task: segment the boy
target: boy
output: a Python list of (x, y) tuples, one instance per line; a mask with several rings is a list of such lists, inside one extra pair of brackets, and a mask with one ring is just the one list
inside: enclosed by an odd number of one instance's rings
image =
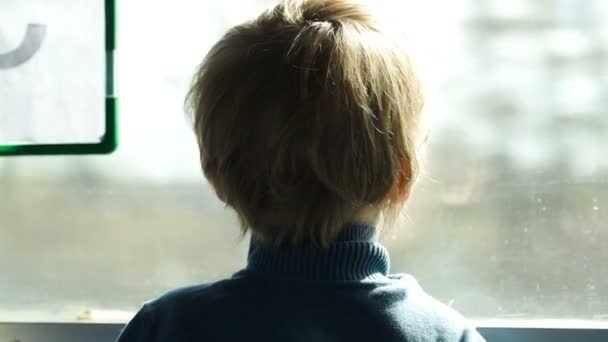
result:
[(347, 0), (286, 0), (252, 21), (233, 28), (213, 47), (197, 71), (187, 101), (192, 111), (203, 171), (219, 198), (236, 211), (244, 230), (253, 234), (246, 268), (225, 281), (179, 289), (145, 305), (124, 330), (118, 341), (209, 341), (442, 341), (447, 342), (484, 341), (462, 316), (426, 295), (410, 275), (389, 275), (389, 254), (376, 240), (380, 221), (391, 222), (409, 196), (419, 168), (417, 154), (423, 135), (420, 122), (423, 101), (419, 83), (405, 50), (383, 32), (365, 8)]

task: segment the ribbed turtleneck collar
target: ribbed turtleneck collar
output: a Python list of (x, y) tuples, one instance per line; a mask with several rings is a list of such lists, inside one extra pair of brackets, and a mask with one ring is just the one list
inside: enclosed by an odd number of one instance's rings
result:
[(326, 248), (314, 247), (274, 247), (258, 241), (252, 241), (250, 248), (246, 270), (260, 276), (271, 279), (313, 280), (322, 281), (357, 281), (365, 279), (377, 279), (388, 275), (390, 262), (389, 255), (385, 248), (376, 241), (376, 229), (372, 226), (358, 223), (346, 225), (336, 240)]

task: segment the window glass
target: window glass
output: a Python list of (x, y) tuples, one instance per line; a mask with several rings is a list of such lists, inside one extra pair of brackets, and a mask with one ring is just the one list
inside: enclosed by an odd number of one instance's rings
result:
[[(474, 319), (572, 319), (608, 321), (608, 161), (605, 150), (608, 139), (608, 6), (604, 0), (554, 0), (538, 1), (460, 0), (384, 1), (371, 4), (402, 30), (425, 79), (429, 94), (427, 110), (433, 126), (424, 170), (400, 226), (383, 238), (391, 253), (392, 271), (412, 273), (429, 293)], [(229, 275), (244, 265), (247, 243), (240, 238), (235, 215), (223, 208), (201, 175), (194, 138), (181, 108), (192, 71), (212, 44), (229, 27), (257, 12), (271, 1), (189, 1), (155, 2), (135, 0), (118, 2), (118, 64), (121, 146), (113, 156), (0, 158), (0, 320), (35, 321), (98, 321), (127, 319), (143, 302), (175, 287), (215, 280)]]

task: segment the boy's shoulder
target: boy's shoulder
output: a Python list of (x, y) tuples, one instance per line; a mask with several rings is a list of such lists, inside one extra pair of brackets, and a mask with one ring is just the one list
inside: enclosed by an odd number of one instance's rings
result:
[(185, 307), (193, 306), (198, 307), (204, 306), (208, 308), (216, 302), (234, 299), (235, 296), (242, 292), (242, 279), (237, 273), (235, 276), (223, 280), (188, 286), (180, 287), (169, 291), (159, 297), (146, 302), (144, 305), (149, 311), (153, 311), (157, 313), (176, 310), (181, 311)]
[(190, 340), (190, 336), (197, 336), (206, 337), (205, 332), (214, 322), (213, 316), (214, 310), (225, 306), (214, 304), (214, 298), (225, 296), (225, 289), (230, 287), (230, 279), (222, 281), (191, 286), (183, 287), (172, 290), (157, 298), (146, 302), (129, 323), (122, 331), (117, 342), (138, 342), (145, 341), (149, 342), (182, 341)]
[[(428, 294), (419, 284), (413, 276), (406, 274), (395, 274), (389, 276), (392, 281), (392, 285), (387, 285), (387, 287), (395, 286), (406, 290), (403, 294), (404, 298), (396, 304), (396, 309), (397, 313), (395, 316), (400, 323), (409, 330), (420, 331), (425, 331), (430, 335), (428, 340), (434, 340), (431, 336), (437, 336), (438, 340), (472, 342), (483, 342), (484, 340), (477, 332), (474, 326), (459, 312)], [(397, 289), (396, 293), (400, 293)]]

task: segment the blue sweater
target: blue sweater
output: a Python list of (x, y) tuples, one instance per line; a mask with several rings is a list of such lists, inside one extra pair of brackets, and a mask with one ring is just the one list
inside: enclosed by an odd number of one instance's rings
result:
[(118, 341), (123, 342), (239, 342), (243, 341), (278, 342), (355, 342), (359, 341), (446, 342), (480, 342), (485, 341), (461, 315), (427, 295), (410, 275), (389, 275), (389, 254), (375, 239), (375, 228), (366, 225), (354, 224), (348, 226), (334, 244), (324, 249), (309, 247), (279, 249), (260, 243), (252, 243), (246, 268), (228, 279), (214, 283), (178, 289), (144, 305), (123, 331)]

